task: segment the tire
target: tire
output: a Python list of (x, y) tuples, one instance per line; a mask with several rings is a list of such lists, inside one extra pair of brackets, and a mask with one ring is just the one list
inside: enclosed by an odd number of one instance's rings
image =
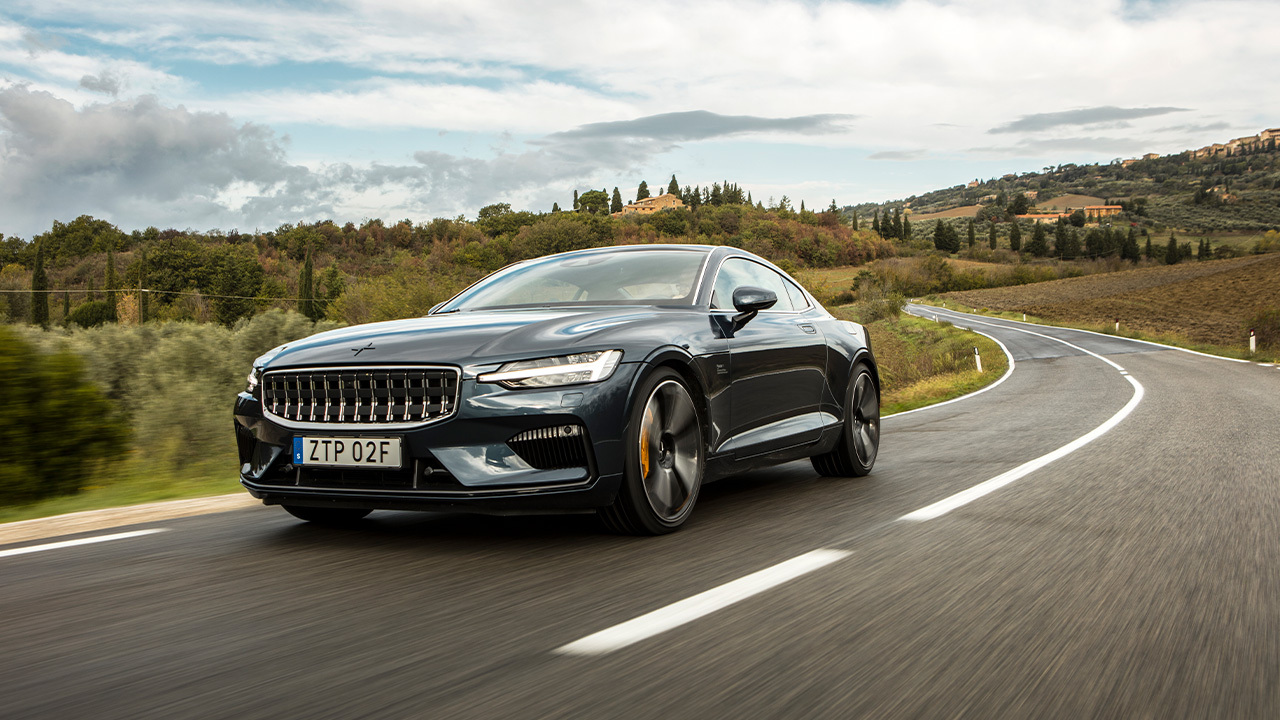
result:
[(874, 380), (867, 366), (860, 362), (855, 364), (846, 392), (845, 417), (839, 441), (833, 451), (810, 458), (814, 468), (820, 475), (840, 477), (860, 477), (868, 475), (871, 471), (877, 455), (880, 432), (879, 396)]
[(372, 511), (368, 509), (335, 508), (282, 505), (284, 509), (292, 515), (302, 520), (324, 525), (336, 526), (350, 524), (360, 520)]
[(649, 376), (639, 387), (629, 412), (625, 435), (624, 470), (622, 484), (613, 504), (597, 511), (604, 525), (613, 532), (637, 535), (660, 535), (678, 530), (690, 516), (702, 484), (706, 452), (697, 403), (680, 375), (670, 368), (661, 368)]

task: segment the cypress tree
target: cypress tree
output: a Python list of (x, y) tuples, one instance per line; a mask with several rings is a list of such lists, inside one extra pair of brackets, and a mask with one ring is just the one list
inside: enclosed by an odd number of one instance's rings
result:
[(898, 239), (905, 238), (904, 227), (902, 223), (902, 218), (901, 207), (895, 209), (892, 224), (892, 228), (893, 236)]
[(1028, 252), (1038, 257), (1042, 257), (1048, 254), (1047, 239), (1047, 234), (1042, 222), (1037, 221), (1034, 227), (1032, 240), (1028, 244), (1027, 248)]
[(1015, 219), (1011, 224), (1009, 237), (1011, 249), (1016, 252), (1020, 252), (1021, 248), (1021, 230), (1018, 223)]
[(38, 243), (35, 256), (31, 287), (32, 292), (31, 303), (31, 323), (47, 329), (49, 319), (48, 296), (48, 279), (44, 267), (44, 254), (43, 243)]
[(968, 247), (971, 249), (975, 247), (976, 241), (976, 229), (974, 220), (971, 217), (968, 222), (967, 233)]
[(636, 200), (639, 201), (650, 197), (650, 193), (646, 181), (642, 180), (639, 184), (637, 191)]
[(1148, 259), (1152, 257), (1153, 252), (1152, 243), (1150, 236), (1148, 234), (1145, 246), (1144, 253), (1144, 257)]
[(678, 196), (680, 193), (680, 187), (677, 181), (675, 174), (673, 174), (667, 188), (667, 193)]
[(1166, 248), (1165, 263), (1169, 265), (1176, 264), (1181, 260), (1180, 251), (1176, 239), (1173, 234), (1171, 234)]
[(579, 211), (579, 193), (575, 188), (573, 199), (573, 208), (574, 212)]
[(851, 224), (852, 230), (857, 231), (859, 230), (859, 225), (858, 214), (855, 208), (852, 212)]
[(561, 212), (561, 210), (557, 203), (553, 202), (553, 206), (551, 210), (552, 213), (557, 213)]
[(71, 307), (70, 306), (70, 298), (69, 291), (64, 290), (63, 297), (63, 322), (65, 325), (70, 314)]
[(988, 241), (991, 250), (997, 249), (998, 237), (998, 231), (994, 221), (989, 224)]
[(623, 204), (619, 189), (615, 186), (613, 190), (610, 207), (610, 213), (616, 213), (621, 212), (623, 208)]
[(933, 233), (935, 249), (949, 252), (949, 242), (947, 236), (948, 227), (942, 219), (937, 219)]
[(878, 235), (882, 235), (879, 217), (879, 212), (880, 211), (876, 210), (873, 216), (872, 230)]

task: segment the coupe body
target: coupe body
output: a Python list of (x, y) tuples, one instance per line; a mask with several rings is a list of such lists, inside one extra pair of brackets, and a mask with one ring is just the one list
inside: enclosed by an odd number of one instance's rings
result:
[(280, 346), (258, 358), (234, 407), (242, 483), (253, 496), (309, 521), (340, 522), (358, 519), (374, 509), (473, 511), (495, 513), (597, 512), (608, 527), (623, 533), (658, 534), (678, 529), (689, 518), (702, 484), (760, 466), (809, 457), (822, 475), (862, 476), (872, 471), (879, 440), (879, 377), (865, 328), (833, 317), (787, 274), (758, 256), (729, 247), (646, 245), (583, 250), (516, 263), (481, 280), (421, 318), (367, 324), (326, 332)]

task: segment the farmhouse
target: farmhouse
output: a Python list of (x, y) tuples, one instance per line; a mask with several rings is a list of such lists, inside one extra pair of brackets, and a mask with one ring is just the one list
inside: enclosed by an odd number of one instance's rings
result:
[(627, 205), (619, 212), (611, 214), (615, 217), (635, 213), (647, 214), (665, 210), (680, 208), (685, 206), (679, 197), (673, 194), (667, 193), (661, 195), (649, 197)]

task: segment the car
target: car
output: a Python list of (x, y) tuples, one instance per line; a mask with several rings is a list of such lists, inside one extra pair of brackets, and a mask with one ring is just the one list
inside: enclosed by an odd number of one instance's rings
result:
[(820, 475), (855, 477), (871, 473), (878, 452), (880, 379), (866, 328), (835, 318), (786, 272), (756, 255), (732, 247), (656, 244), (586, 249), (519, 262), (491, 274), (419, 318), (358, 325), (324, 332), (274, 348), (256, 359), (234, 409), (241, 482), (251, 495), (307, 521), (349, 524), (376, 509), (465, 511), (503, 514), (595, 512), (616, 533), (652, 535), (672, 532), (687, 523), (703, 484), (768, 465), (809, 457)]

